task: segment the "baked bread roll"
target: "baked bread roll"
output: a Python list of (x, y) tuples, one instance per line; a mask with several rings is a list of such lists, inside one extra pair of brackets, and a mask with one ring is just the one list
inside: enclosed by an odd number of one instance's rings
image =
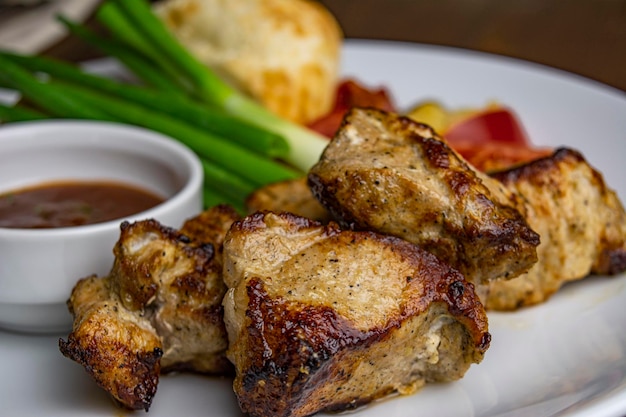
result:
[(343, 36), (339, 25), (330, 12), (317, 2), (304, 0), (163, 0), (154, 5), (155, 11), (181, 42), (202, 62), (213, 69), (224, 79), (245, 93), (255, 98), (272, 111), (290, 120), (300, 123), (308, 123), (329, 111), (334, 99), (338, 76), (340, 51)]

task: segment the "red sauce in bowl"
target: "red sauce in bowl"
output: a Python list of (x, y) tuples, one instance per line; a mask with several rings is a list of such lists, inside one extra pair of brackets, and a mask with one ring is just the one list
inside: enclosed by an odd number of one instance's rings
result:
[(0, 227), (33, 229), (69, 227), (100, 223), (125, 217), (151, 208), (163, 202), (163, 198), (149, 191), (127, 184), (115, 182), (68, 181), (41, 184), (36, 186), (0, 194)]

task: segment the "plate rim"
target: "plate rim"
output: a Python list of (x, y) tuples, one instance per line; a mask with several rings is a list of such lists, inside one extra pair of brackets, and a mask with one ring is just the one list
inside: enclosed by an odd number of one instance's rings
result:
[[(490, 60), (503, 60), (516, 66), (521, 64), (535, 70), (543, 71), (554, 76), (565, 77), (576, 83), (585, 83), (596, 89), (607, 90), (610, 95), (617, 93), (618, 97), (626, 103), (626, 94), (618, 89), (588, 78), (562, 70), (541, 64), (509, 57), (497, 55), (485, 52), (468, 50), (460, 48), (395, 41), (356, 39), (347, 39), (345, 46), (349, 48), (364, 48), (375, 44), (381, 47), (408, 48), (418, 48), (423, 51), (430, 50), (436, 50), (473, 59), (484, 57)], [(604, 401), (590, 403), (572, 413), (558, 414), (580, 417), (594, 416), (615, 417), (622, 416), (626, 411), (626, 389)], [(3, 338), (0, 338), (1, 347)], [(605, 414), (596, 414), (600, 412)]]

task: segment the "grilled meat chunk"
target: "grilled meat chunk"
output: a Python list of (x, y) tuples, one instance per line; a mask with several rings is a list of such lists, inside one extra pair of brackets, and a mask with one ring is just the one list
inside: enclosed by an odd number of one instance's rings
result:
[(118, 402), (126, 408), (148, 410), (156, 392), (161, 368), (159, 363), (163, 353), (163, 344), (148, 319), (125, 309), (117, 295), (110, 289), (111, 281), (107, 278), (91, 276), (80, 280), (74, 288), (68, 303), (71, 312), (74, 317), (74, 328), (67, 340), (59, 339), (59, 347), (62, 354), (83, 366), (96, 382)]
[(233, 224), (224, 241), (224, 279), (229, 289), (224, 299), (224, 315), (229, 338), (228, 356), (235, 366), (234, 389), (242, 410), (252, 416), (306, 416), (320, 411), (349, 409), (393, 393), (411, 394), (427, 382), (456, 380), (462, 377), (472, 363), (480, 362), (490, 342), (486, 314), (470, 283), (460, 274), (429, 253), (404, 240), (371, 232), (341, 231), (336, 223), (326, 225), (288, 213), (257, 212)]
[(591, 274), (616, 274), (626, 270), (626, 215), (623, 207), (615, 193), (607, 187), (601, 174), (589, 165), (582, 155), (572, 150), (562, 149), (549, 156), (516, 168), (492, 174), (493, 178), (497, 179), (520, 196), (527, 221), (541, 236), (541, 243), (537, 250), (538, 262), (526, 273), (510, 281), (493, 282), (486, 286), (487, 291), (479, 291), (488, 309), (509, 310), (545, 301), (566, 282), (583, 278)]
[(265, 186), (254, 191), (246, 200), (246, 207), (249, 214), (259, 211), (267, 211), (280, 212), (284, 211), (325, 223), (331, 220), (328, 212), (312, 194), (311, 190), (308, 186), (306, 177), (298, 179), (282, 181)]
[[(209, 239), (225, 235), (227, 229), (238, 216), (229, 209), (225, 214), (218, 208), (188, 223), (178, 232), (152, 221), (136, 223), (123, 228), (121, 237), (114, 250), (115, 261), (110, 274), (114, 288), (126, 308), (139, 314), (149, 314), (156, 331), (163, 341), (164, 353), (161, 363), (164, 370), (190, 370), (199, 372), (220, 373), (228, 369), (223, 353), (226, 348), (226, 340), (222, 322), (221, 301), (226, 289), (221, 278), (222, 263), (219, 254), (219, 240), (215, 246)], [(202, 240), (192, 238), (203, 236)]]
[(122, 224), (120, 237), (114, 249), (115, 259), (110, 275), (103, 277), (91, 277), (81, 280), (73, 290), (68, 305), (75, 318), (73, 329), (67, 341), (59, 340), (60, 351), (66, 356), (82, 364), (100, 385), (124, 406), (133, 409), (143, 408), (147, 410), (156, 391), (159, 373), (176, 370), (215, 374), (231, 373), (233, 368), (225, 356), (227, 340), (221, 303), (226, 289), (222, 279), (222, 243), (227, 229), (239, 217), (231, 207), (217, 206), (186, 222), (180, 231), (162, 225), (154, 220)]
[(512, 278), (526, 271), (537, 261), (536, 248), (539, 243), (539, 237), (516, 208), (516, 196), (497, 181), (472, 168), (427, 126), (403, 117), (373, 109), (353, 109), (346, 116), (337, 134), (327, 147), (320, 160), (309, 172), (308, 181), (315, 196), (343, 226), (359, 230), (371, 230), (399, 237), (419, 245), (460, 271), (468, 279), (480, 285), (501, 278)]

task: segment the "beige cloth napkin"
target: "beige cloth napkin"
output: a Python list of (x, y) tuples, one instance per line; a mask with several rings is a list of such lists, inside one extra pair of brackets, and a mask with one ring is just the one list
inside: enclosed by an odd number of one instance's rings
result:
[[(0, 0), (0, 49), (11, 50), (17, 52), (31, 54), (38, 53), (62, 39), (66, 34), (66, 30), (56, 19), (56, 15), (61, 14), (75, 21), (82, 21), (89, 17), (99, 2), (98, 0), (52, 0), (45, 2), (36, 7), (24, 7), (20, 10), (14, 7), (8, 8), (7, 0)], [(11, 0), (11, 5), (15, 5), (16, 0)], [(27, 6), (29, 2), (25, 1), (23, 6)], [(7, 7), (4, 12), (2, 7)]]

